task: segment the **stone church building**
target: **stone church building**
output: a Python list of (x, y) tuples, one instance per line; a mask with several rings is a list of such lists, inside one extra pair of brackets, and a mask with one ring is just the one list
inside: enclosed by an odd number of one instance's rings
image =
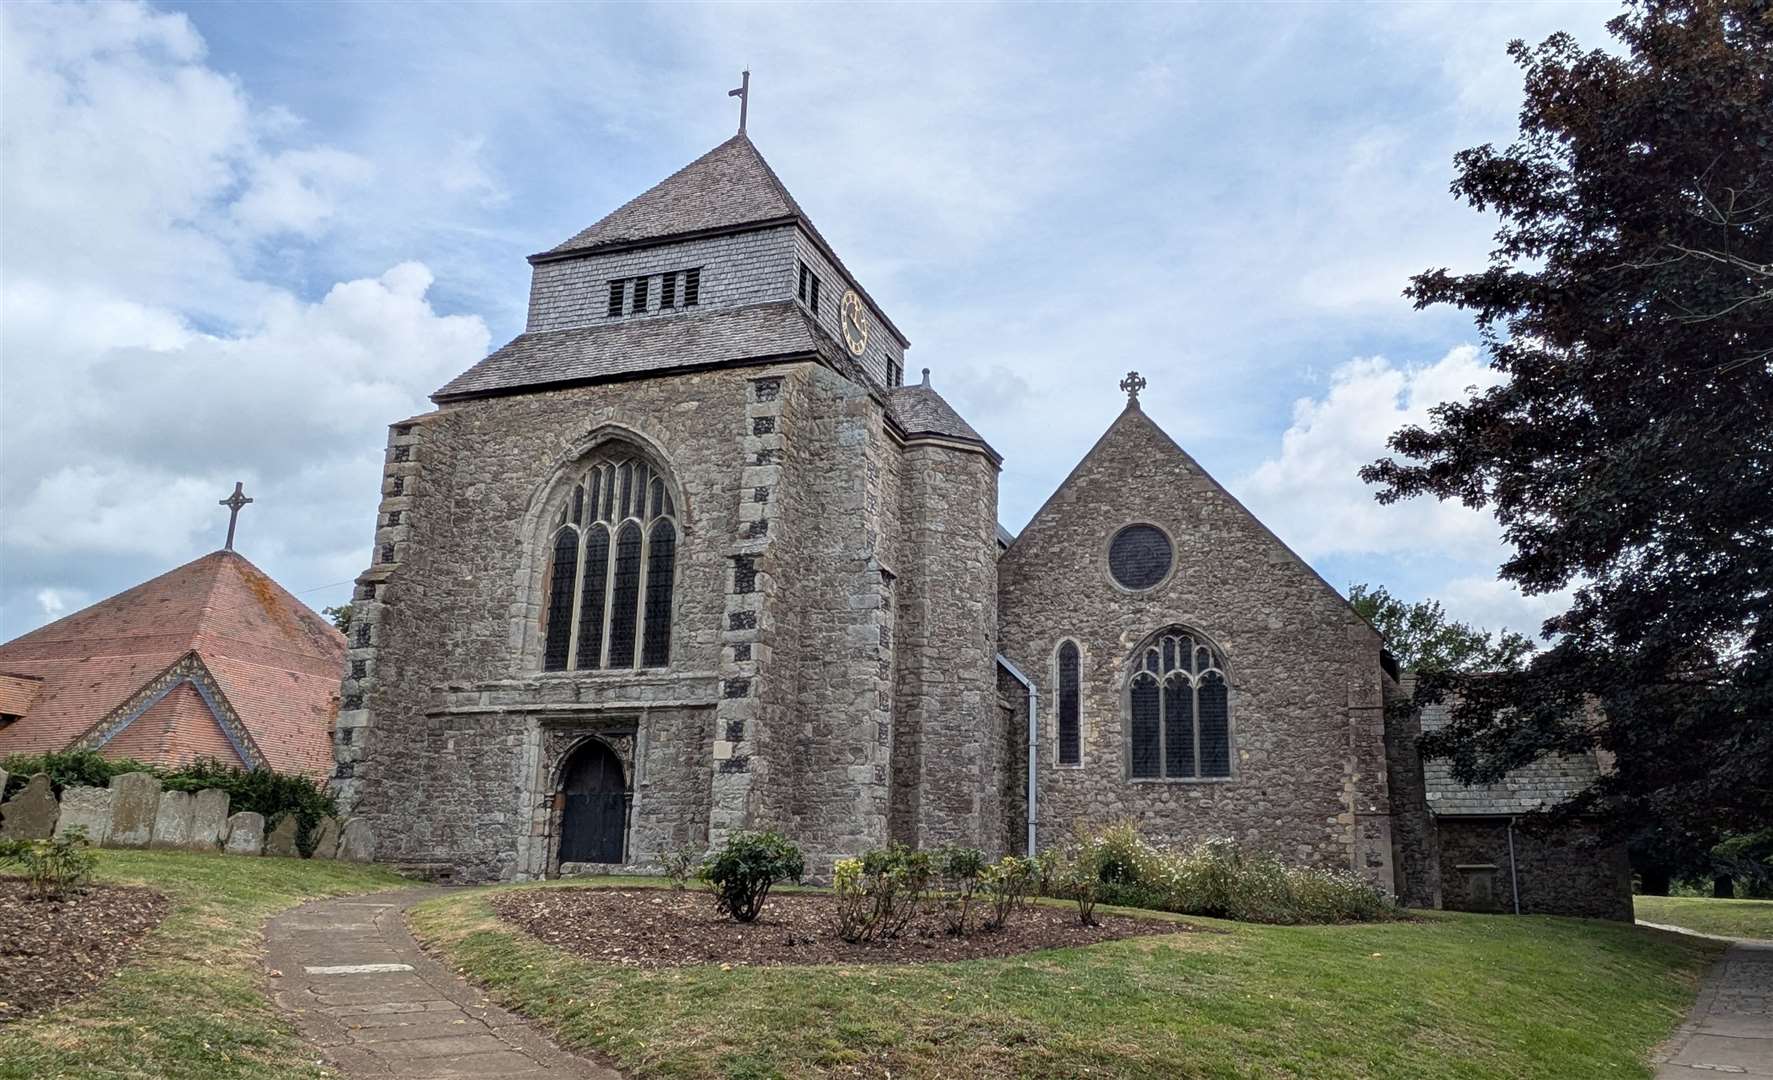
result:
[(926, 846), (955, 841), (1000, 853), (1061, 843), (1072, 826), (1133, 817), (1151, 837), (1176, 842), (1230, 835), (1300, 863), (1354, 870), (1420, 904), (1445, 902), (1435, 823), (1411, 731), (1387, 735), (1384, 702), (1399, 686), (1378, 633), (1141, 411), (1137, 375), (1125, 379), (1126, 408), (1016, 538), (997, 526), (999, 455), (924, 378), (906, 383), (906, 335), (865, 291), (742, 132), (557, 247), (533, 256), (527, 329), (432, 395), (436, 409), (391, 426), (372, 566), (360, 578), (336, 740), (335, 789), (376, 832), (380, 858), (432, 876), (471, 880), (541, 877), (585, 867), (646, 867), (683, 846), (701, 850), (742, 828), (778, 827), (804, 847), (810, 868), (895, 840)]

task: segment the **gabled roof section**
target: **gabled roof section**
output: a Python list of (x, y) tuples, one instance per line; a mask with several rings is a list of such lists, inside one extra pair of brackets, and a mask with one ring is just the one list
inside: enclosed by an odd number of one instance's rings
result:
[(820, 350), (804, 313), (794, 301), (786, 300), (727, 310), (712, 310), (689, 316), (636, 320), (520, 335), (432, 394), (437, 402), (673, 370), (715, 366), (742, 361), (755, 362), (816, 354)]
[[(1439, 816), (1515, 816), (1555, 806), (1581, 793), (1597, 780), (1601, 772), (1592, 754), (1573, 755), (1551, 754), (1507, 773), (1498, 782), (1467, 786), (1454, 779), (1450, 759), (1424, 759), (1423, 768), (1428, 810)], [(1450, 720), (1450, 706), (1444, 703), (1422, 707), (1421, 728), (1424, 734), (1444, 728)]]
[(1144, 412), (1135, 398), (1130, 400), (1122, 412), (1035, 513), (1017, 537), (1018, 541), (1028, 537), (1042, 524), (1042, 519), (1093, 460), (1112, 451), (1118, 442), (1142, 432), (1152, 434), (1209, 485), (1223, 496), (1231, 507), (1259, 529), (1280, 549), (1362, 623), (1370, 626), (1341, 592), (1324, 578), (1203, 467), (1166, 432)]
[(0, 731), (0, 754), (62, 750), (116, 712), (185, 655), (195, 653), (209, 671), (271, 768), (324, 776), (330, 757), (331, 724), (347, 651), (343, 635), (237, 552), (216, 551), (0, 646), (0, 671), (40, 679), (39, 689), (22, 719)]
[(552, 256), (583, 253), (601, 248), (633, 245), (688, 235), (714, 233), (763, 224), (774, 224), (805, 217), (804, 213), (746, 135), (741, 133), (731, 138), (567, 240), (532, 259), (545, 260)]
[(889, 413), (907, 437), (933, 435), (977, 444), (993, 461), (1001, 463), (1002, 458), (971, 425), (967, 423), (949, 403), (929, 385), (927, 368), (922, 384), (893, 387), (888, 394)]

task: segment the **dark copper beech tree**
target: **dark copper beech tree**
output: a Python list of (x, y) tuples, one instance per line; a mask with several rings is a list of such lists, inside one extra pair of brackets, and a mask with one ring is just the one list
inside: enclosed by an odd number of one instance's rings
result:
[(1504, 151), (1485, 145), (1458, 154), (1454, 195), (1503, 221), (1488, 268), (1478, 273), (1423, 272), (1405, 292), (1420, 307), (1448, 303), (1471, 311), (1502, 385), (1437, 407), (1428, 426), (1396, 431), (1387, 457), (1361, 470), (1382, 503), (1425, 494), (1493, 512), (1513, 553), (1499, 573), (1531, 594), (1575, 588), (1569, 609), (1544, 623), (1548, 646), (1520, 666), (1479, 676), (1443, 670), (1422, 679), (1420, 700), (1455, 699), (1452, 724), (1424, 745), (1468, 781), (1490, 779), (1550, 752), (1601, 749), (1617, 762), (1600, 786), (1561, 811), (1603, 815), (1619, 833), (1669, 826), (1703, 835), (1752, 830), (1773, 820), (1773, 228), (1773, 4), (1763, 0), (1643, 0), (1608, 24), (1623, 49), (1585, 52), (1566, 34), (1509, 49), (1526, 74), (1520, 138)]

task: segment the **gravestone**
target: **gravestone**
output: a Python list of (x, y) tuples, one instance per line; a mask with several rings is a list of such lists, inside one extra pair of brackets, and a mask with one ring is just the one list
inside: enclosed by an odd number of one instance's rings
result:
[(71, 786), (63, 790), (59, 820), (54, 833), (59, 838), (75, 827), (84, 828), (86, 839), (94, 846), (105, 844), (110, 834), (114, 793), (112, 789), (84, 786)]
[(166, 791), (161, 794), (158, 810), (154, 822), (150, 847), (158, 849), (183, 849), (191, 846), (195, 807), (193, 796), (188, 792)]
[(228, 818), (224, 850), (229, 854), (258, 855), (262, 852), (264, 836), (264, 817), (256, 812), (240, 812)]
[(341, 831), (336, 858), (358, 862), (369, 862), (373, 860), (374, 852), (374, 839), (368, 823), (359, 818), (351, 818), (346, 820)]
[(5, 789), (11, 775), (4, 769), (0, 767), (0, 802), (4, 802), (4, 795)]
[(337, 818), (329, 815), (321, 819), (316, 835), (310, 857), (329, 859), (336, 858), (340, 835), (340, 824)]
[(205, 789), (198, 792), (193, 799), (193, 817), (189, 845), (191, 850), (216, 851), (226, 839), (230, 798), (228, 792), (217, 789)]
[(55, 831), (59, 810), (47, 773), (34, 774), (23, 790), (0, 806), (0, 839), (23, 840), (48, 838)]
[(294, 857), (298, 855), (297, 844), (298, 821), (295, 815), (286, 813), (265, 839), (264, 856)]
[(113, 794), (111, 822), (107, 844), (113, 847), (146, 847), (151, 840), (159, 806), (162, 785), (159, 778), (142, 771), (111, 777), (110, 787)]

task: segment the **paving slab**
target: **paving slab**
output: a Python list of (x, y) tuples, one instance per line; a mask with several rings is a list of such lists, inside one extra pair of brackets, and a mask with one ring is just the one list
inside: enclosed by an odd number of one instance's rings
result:
[(266, 961), (273, 998), (318, 1052), (347, 1077), (418, 1080), (621, 1080), (619, 1072), (559, 1049), (521, 1017), (493, 1005), (480, 992), (422, 952), (405, 927), (404, 909), (444, 890), (424, 889), (307, 903), (273, 919), (266, 926)]
[(1741, 1077), (1745, 1080), (1773, 1080), (1773, 942), (1736, 939), (1706, 975), (1689, 1018), (1662, 1049), (1656, 1080), (1717, 1080), (1721, 1076)]

